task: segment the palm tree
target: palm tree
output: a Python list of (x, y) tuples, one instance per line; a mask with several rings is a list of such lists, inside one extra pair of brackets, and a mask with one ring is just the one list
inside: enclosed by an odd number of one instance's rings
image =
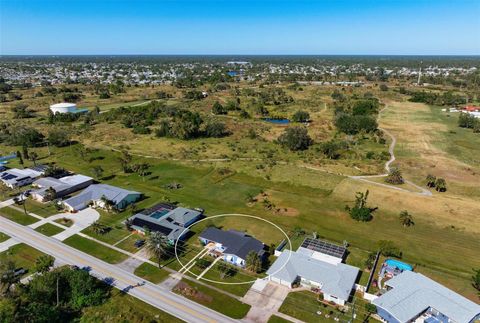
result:
[(247, 255), (246, 260), (246, 269), (252, 272), (257, 273), (261, 270), (262, 265), (261, 260), (258, 254), (254, 251), (250, 251)]
[(30, 158), (33, 162), (36, 167), (36, 162), (38, 158), (38, 154), (35, 152), (31, 152), (29, 155)]
[(445, 192), (447, 190), (446, 186), (446, 182), (445, 179), (441, 178), (437, 178), (435, 182), (436, 191), (441, 192)]
[(149, 255), (157, 258), (159, 266), (161, 266), (161, 259), (167, 255), (169, 251), (170, 246), (167, 237), (158, 231), (155, 231), (148, 235), (145, 247)]
[(104, 195), (100, 198), (100, 199), (104, 206), (103, 207), (109, 212), (113, 210), (114, 210), (115, 206), (115, 202), (109, 199)]
[(414, 223), (412, 215), (408, 213), (409, 212), (405, 210), (400, 213), (399, 217), (401, 224), (405, 227), (409, 227), (413, 225), (414, 225)]
[(57, 198), (57, 194), (56, 190), (52, 187), (50, 187), (45, 191), (45, 195), (44, 197), (45, 201), (51, 201)]
[(92, 231), (96, 234), (105, 234), (107, 231), (107, 227), (99, 222), (97, 221), (95, 221), (91, 226)]
[(427, 183), (427, 187), (433, 188), (434, 186), (435, 188), (436, 177), (434, 175), (428, 174), (426, 178)]

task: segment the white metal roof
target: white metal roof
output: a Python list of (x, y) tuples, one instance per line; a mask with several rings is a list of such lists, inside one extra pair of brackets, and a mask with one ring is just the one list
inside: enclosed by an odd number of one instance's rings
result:
[(386, 284), (393, 288), (372, 302), (372, 303), (388, 312), (400, 322), (407, 322), (421, 314), (429, 308), (433, 308), (445, 315), (455, 322), (471, 322), (476, 316), (480, 315), (480, 306), (440, 284), (421, 274), (409, 271), (404, 272), (387, 281)]
[(77, 105), (73, 103), (69, 103), (63, 102), (64, 103), (59, 103), (51, 105), (50, 108), (75, 108), (76, 106)]

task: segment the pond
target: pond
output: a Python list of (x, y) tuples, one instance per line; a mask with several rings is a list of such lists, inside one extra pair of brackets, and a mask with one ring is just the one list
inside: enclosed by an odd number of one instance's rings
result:
[(290, 120), (288, 119), (276, 119), (268, 118), (264, 118), (263, 121), (264, 121), (275, 124), (285, 125), (290, 123)]

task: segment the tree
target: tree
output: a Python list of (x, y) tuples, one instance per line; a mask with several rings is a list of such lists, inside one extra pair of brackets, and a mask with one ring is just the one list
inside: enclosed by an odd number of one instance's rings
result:
[(260, 271), (262, 267), (262, 263), (260, 258), (258, 254), (254, 251), (250, 251), (247, 255), (246, 260), (246, 269), (254, 273), (258, 273)]
[(44, 254), (46, 255), (42, 255), (37, 258), (35, 264), (35, 271), (40, 273), (44, 273), (49, 271), (50, 269), (54, 264), (55, 258), (50, 255)]
[(161, 265), (161, 260), (168, 254), (170, 247), (167, 237), (158, 231), (153, 231), (147, 238), (146, 245), (145, 247), (150, 256), (156, 257), (158, 262), (159, 266)]
[(123, 172), (126, 173), (130, 172), (131, 168), (130, 167), (130, 162), (132, 161), (132, 157), (127, 150), (123, 150), (120, 157), (118, 159), (122, 168)]
[(107, 233), (110, 229), (109, 227), (101, 223), (97, 220), (98, 221), (93, 222), (91, 226), (92, 231), (96, 234), (102, 235)]
[(18, 152), (17, 150), (16, 155), (19, 160), (19, 164), (24, 165), (24, 162), (21, 154), (19, 150)]
[(227, 133), (226, 127), (224, 123), (217, 121), (213, 120), (209, 122), (208, 122), (205, 127), (205, 133), (207, 137), (212, 137), (217, 138), (224, 137)]
[(373, 268), (374, 262), (376, 258), (376, 253), (374, 252), (370, 252), (368, 255), (367, 259), (365, 261), (365, 267), (369, 269), (370, 271)]
[(25, 145), (22, 146), (23, 158), (28, 160), (29, 159), (29, 155), (27, 146)]
[(100, 179), (102, 176), (104, 172), (103, 168), (101, 166), (97, 165), (91, 169), (91, 172), (96, 179)]
[(446, 183), (445, 179), (441, 178), (437, 178), (435, 182), (435, 187), (436, 191), (441, 192), (445, 192), (447, 190)]
[(400, 212), (399, 219), (401, 223), (404, 227), (409, 227), (414, 225), (414, 223), (412, 215), (407, 212), (409, 211), (404, 210)]
[(383, 256), (388, 257), (395, 257), (400, 258), (402, 257), (402, 253), (399, 248), (395, 245), (393, 241), (387, 240), (381, 240), (378, 242), (379, 250)]
[(385, 92), (388, 91), (388, 86), (385, 84), (381, 84), (380, 86), (380, 90)]
[(434, 175), (428, 174), (426, 178), (427, 183), (427, 187), (433, 188), (434, 186), (435, 188), (436, 177)]
[(385, 182), (395, 185), (399, 185), (404, 183), (404, 180), (401, 171), (397, 168), (392, 168), (389, 173), (385, 179)]
[(310, 120), (310, 116), (308, 112), (301, 110), (297, 110), (292, 117), (292, 121), (295, 122), (304, 123), (309, 121)]
[(222, 262), (219, 262), (217, 267), (220, 274), (221, 279), (224, 279), (225, 277), (229, 277), (233, 276), (236, 272), (236, 269), (233, 268), (226, 263), (221, 261)]
[(145, 180), (145, 176), (146, 176), (150, 167), (151, 166), (147, 163), (139, 163), (141, 164), (136, 164), (132, 166), (132, 170), (142, 177), (143, 181)]
[(103, 204), (103, 207), (108, 211), (106, 212), (110, 212), (114, 210), (115, 210), (115, 202), (109, 199), (104, 195), (100, 198), (100, 200)]
[(296, 126), (294, 127), (290, 127), (286, 129), (283, 134), (281, 134), (277, 140), (279, 144), (293, 151), (306, 150), (312, 144), (312, 140), (308, 134), (307, 128)]
[(480, 291), (480, 269), (476, 269), (478, 270), (474, 270), (474, 275), (472, 277), (472, 283), (473, 287), (479, 291)]
[(38, 154), (35, 152), (30, 152), (29, 157), (30, 155), (30, 161), (31, 159), (36, 167), (36, 162), (38, 158)]
[(49, 187), (45, 192), (44, 200), (47, 201), (52, 201), (56, 199), (57, 198), (57, 194), (56, 190), (52, 187)]
[(5, 257), (1, 257), (0, 260), (0, 295), (4, 296), (9, 294), (11, 290), (11, 286), (15, 284), (20, 281), (20, 276), (15, 275), (16, 265), (13, 261), (8, 259)]
[(204, 269), (210, 266), (212, 262), (204, 258), (201, 258), (197, 260), (195, 264), (198, 267), (202, 269)]
[(226, 115), (228, 113), (227, 109), (222, 106), (217, 100), (213, 105), (212, 108), (212, 113), (218, 115)]
[(15, 119), (30, 118), (34, 115), (32, 111), (28, 109), (28, 105), (21, 103), (16, 105), (12, 108), (12, 112), (14, 113), (14, 117)]
[(60, 129), (53, 129), (48, 132), (47, 139), (48, 143), (57, 147), (64, 147), (69, 145), (70, 141), (70, 134), (66, 130)]
[(369, 221), (373, 219), (372, 213), (378, 208), (371, 208), (367, 206), (367, 201), (369, 193), (368, 189), (365, 193), (361, 192), (356, 192), (355, 203), (353, 207), (346, 206), (346, 209), (349, 213), (352, 219), (365, 222)]

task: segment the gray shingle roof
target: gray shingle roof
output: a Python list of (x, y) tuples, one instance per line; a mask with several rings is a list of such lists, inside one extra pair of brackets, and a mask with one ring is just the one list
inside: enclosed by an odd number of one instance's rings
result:
[(386, 282), (387, 285), (393, 288), (372, 302), (388, 312), (401, 322), (407, 322), (431, 307), (447, 316), (452, 320), (458, 322), (471, 322), (475, 316), (480, 315), (480, 306), (440, 284), (421, 274), (409, 271), (405, 271)]
[(286, 282), (293, 283), (299, 277), (322, 284), (321, 290), (325, 293), (334, 296), (347, 301), (352, 290), (358, 275), (359, 269), (355, 267), (341, 263), (336, 265), (312, 258), (300, 253), (294, 252), (289, 250), (285, 250), (272, 265), (267, 272), (267, 274)]
[(246, 259), (247, 255), (250, 251), (254, 251), (261, 255), (264, 248), (264, 244), (260, 241), (254, 238), (247, 235), (243, 232), (232, 230), (225, 231), (218, 229), (214, 227), (208, 227), (200, 234), (200, 238), (219, 243), (225, 248), (224, 253), (229, 254), (235, 255), (243, 259)]

